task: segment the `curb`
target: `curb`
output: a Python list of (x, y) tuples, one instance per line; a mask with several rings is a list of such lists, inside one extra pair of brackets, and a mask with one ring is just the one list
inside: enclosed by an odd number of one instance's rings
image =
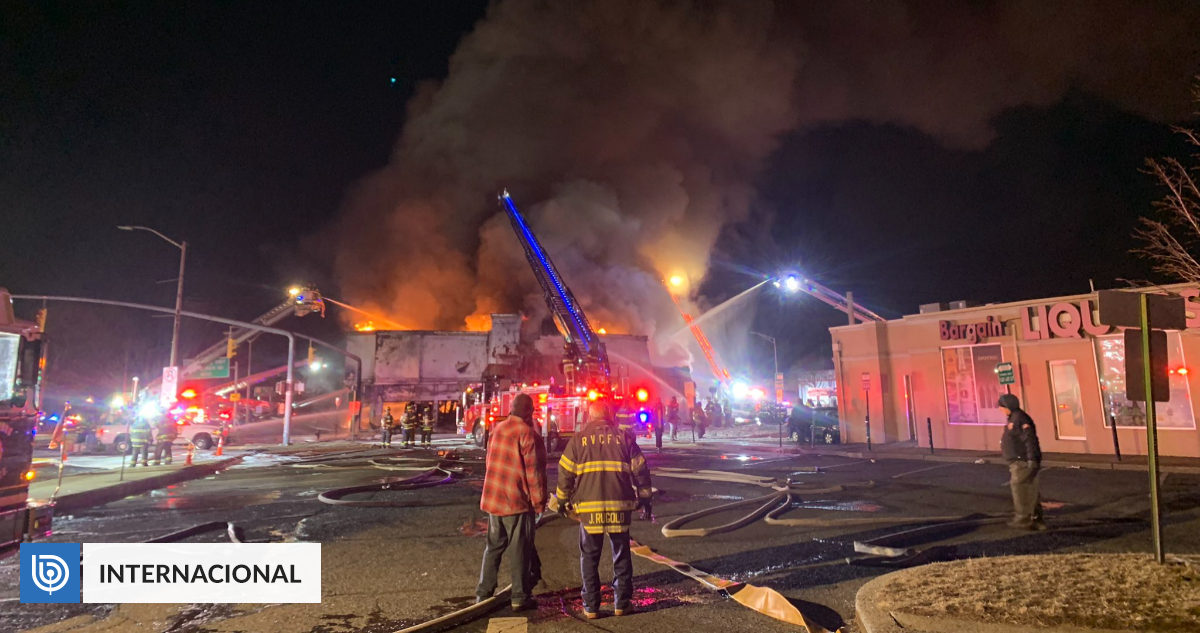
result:
[(54, 510), (56, 514), (62, 514), (102, 505), (131, 496), (173, 484), (196, 479), (212, 474), (242, 460), (242, 455), (204, 464), (189, 466), (178, 470), (142, 479), (128, 481), (108, 486), (61, 496), (55, 501)]
[[(894, 578), (912, 570), (901, 570), (877, 577), (863, 585), (855, 595), (855, 618), (864, 633), (1043, 633), (1047, 630), (1045, 626), (990, 623), (947, 617), (931, 617), (896, 611), (888, 611), (876, 606), (880, 594), (885, 593)], [(1061, 633), (1135, 633), (1127, 629), (1116, 630), (1069, 626), (1055, 626), (1054, 631)]]
[[(1000, 457), (982, 455), (976, 456), (961, 456), (920, 454), (912, 455), (883, 452), (878, 453), (863, 451), (802, 451), (797, 454), (851, 458), (856, 459), (880, 459), (956, 463), (975, 463), (981, 460), (986, 464), (1006, 465), (1006, 461)], [(1111, 462), (1084, 462), (1061, 460), (1043, 460), (1042, 464), (1043, 468), (1053, 467), (1146, 472), (1149, 468), (1143, 464)], [(1200, 466), (1170, 465), (1159, 464), (1159, 473), (1200, 474)]]

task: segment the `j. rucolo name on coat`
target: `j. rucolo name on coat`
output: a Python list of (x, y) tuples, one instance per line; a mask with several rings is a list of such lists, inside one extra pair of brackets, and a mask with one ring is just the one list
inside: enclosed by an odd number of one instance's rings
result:
[(245, 584), (301, 584), (301, 580), (297, 578), (295, 565), (271, 564), (252, 565), (242, 564), (184, 565), (172, 564), (103, 564), (100, 568), (100, 583), (156, 584), (199, 584), (222, 583)]
[(956, 324), (949, 321), (939, 321), (939, 328), (940, 337), (942, 341), (957, 340), (965, 340), (970, 343), (977, 343), (986, 338), (1004, 335), (1004, 323), (995, 319), (995, 317), (989, 316), (986, 320), (978, 323)]

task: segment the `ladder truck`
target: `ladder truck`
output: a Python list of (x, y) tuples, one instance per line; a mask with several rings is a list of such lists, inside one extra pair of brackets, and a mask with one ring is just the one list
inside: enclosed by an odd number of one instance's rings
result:
[[(588, 402), (602, 397), (625, 398), (628, 394), (619, 393), (611, 377), (608, 353), (600, 336), (593, 328), (579, 303), (505, 189), (498, 197), (500, 204), (509, 220), (541, 289), (549, 312), (564, 342), (562, 369), (566, 383), (560, 388), (552, 388), (543, 381), (523, 389), (535, 400), (535, 424), (541, 431), (549, 448), (563, 445), (583, 422)], [(473, 436), (478, 445), (485, 446), (487, 433), (493, 423), (502, 420), (517, 393), (515, 389), (467, 408), (464, 414), (462, 433)]]
[(38, 417), (37, 403), (32, 396), (38, 383), (42, 360), (42, 330), (39, 324), (15, 319), (11, 297), (6, 289), (0, 287), (0, 556), (8, 553), (20, 542), (48, 534), (51, 526), (52, 505), (46, 504), (31, 504), (28, 499), (29, 484), (35, 474), (32, 469), (33, 445)]

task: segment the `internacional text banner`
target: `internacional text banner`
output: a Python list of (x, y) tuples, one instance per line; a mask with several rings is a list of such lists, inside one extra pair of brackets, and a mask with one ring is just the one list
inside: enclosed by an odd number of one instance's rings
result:
[(164, 543), (144, 544), (84, 543), (82, 547), (82, 603), (321, 603), (321, 543)]

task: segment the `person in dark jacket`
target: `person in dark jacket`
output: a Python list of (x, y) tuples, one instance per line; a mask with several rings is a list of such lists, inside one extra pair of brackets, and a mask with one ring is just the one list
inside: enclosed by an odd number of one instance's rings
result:
[(616, 428), (611, 409), (602, 402), (592, 402), (588, 408), (588, 423), (571, 438), (559, 462), (559, 477), (555, 495), (559, 511), (565, 515), (576, 513), (580, 521), (579, 534), (583, 606), (586, 619), (598, 618), (601, 595), (598, 569), (606, 533), (612, 550), (614, 577), (613, 583), (614, 615), (621, 616), (632, 612), (633, 575), (629, 531), (632, 512), (641, 507), (644, 517), (651, 516), (651, 489), (650, 472), (640, 448), (630, 437)]
[(1018, 398), (1011, 394), (1000, 395), (998, 406), (1007, 416), (1007, 425), (1001, 440), (1002, 455), (1008, 463), (1010, 471), (1010, 484), (1014, 505), (1014, 517), (1008, 525), (1016, 528), (1034, 530), (1045, 530), (1039, 490), (1039, 478), (1042, 456), (1034, 422), (1027, 413), (1020, 408)]

